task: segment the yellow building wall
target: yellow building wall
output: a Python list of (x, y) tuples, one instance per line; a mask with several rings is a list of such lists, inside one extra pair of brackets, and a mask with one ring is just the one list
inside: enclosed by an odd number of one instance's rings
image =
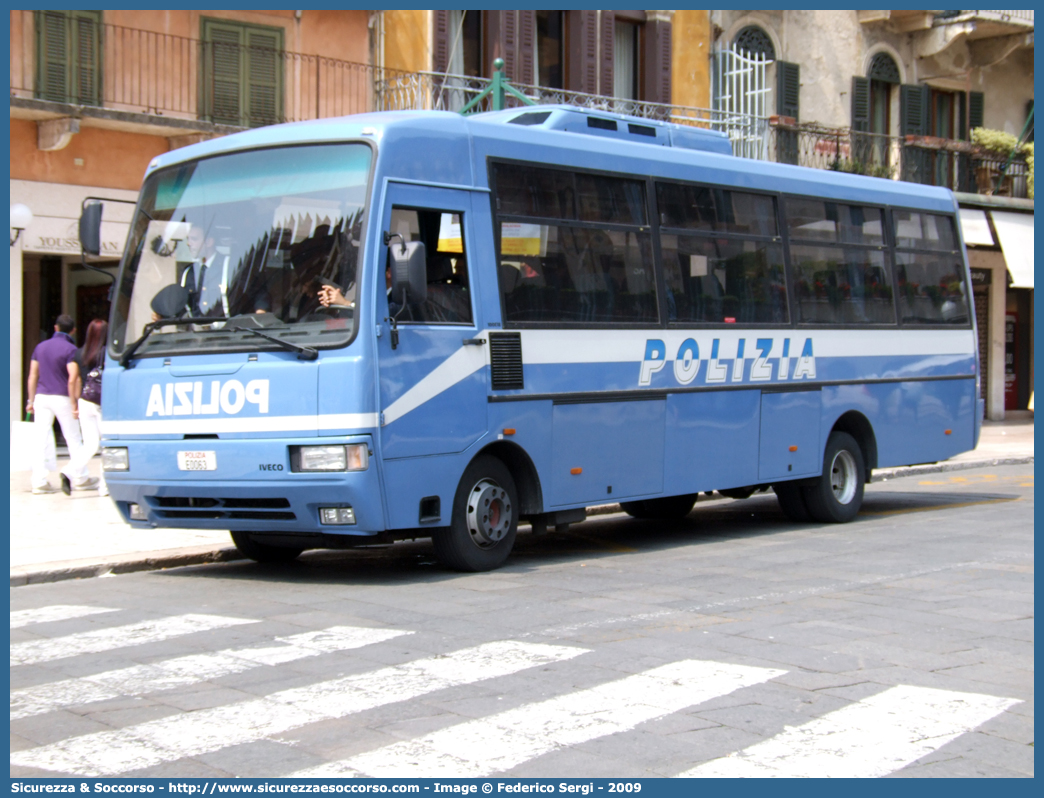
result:
[(708, 10), (675, 10), (672, 22), (672, 101), (674, 105), (708, 108), (711, 103), (710, 69), (711, 29)]
[(138, 191), (148, 163), (156, 156), (169, 150), (167, 138), (83, 126), (64, 149), (54, 151), (37, 150), (37, 124), (32, 120), (10, 119), (10, 179), (78, 185), (99, 186)]
[(430, 10), (389, 10), (384, 12), (384, 66), (389, 69), (411, 72), (432, 70), (431, 33), (432, 19)]

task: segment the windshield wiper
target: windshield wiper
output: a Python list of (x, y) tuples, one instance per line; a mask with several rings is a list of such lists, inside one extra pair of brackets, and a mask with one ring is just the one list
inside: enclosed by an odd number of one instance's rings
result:
[(167, 318), (147, 323), (144, 329), (144, 333), (123, 352), (119, 360), (121, 367), (129, 368), (132, 359), (139, 348), (147, 340), (154, 330), (160, 327), (172, 325), (177, 326), (189, 324), (208, 324), (218, 321), (225, 321), (228, 317), (187, 317), (183, 318)]
[(253, 334), (275, 343), (290, 351), (296, 351), (298, 354), (298, 359), (310, 361), (318, 359), (318, 351), (313, 348), (301, 346), (297, 344), (283, 340), (271, 335), (264, 333), (257, 329), (237, 326), (227, 326), (221, 329), (225, 331), (241, 332), (245, 332)]

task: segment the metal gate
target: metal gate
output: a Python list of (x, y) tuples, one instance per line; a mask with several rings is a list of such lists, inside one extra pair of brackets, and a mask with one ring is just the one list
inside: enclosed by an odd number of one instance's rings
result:
[(736, 156), (767, 160), (768, 138), (768, 126), (767, 121), (771, 90), (767, 77), (767, 68), (772, 62), (762, 53), (754, 54), (737, 50), (723, 49), (714, 53), (712, 64), (712, 85), (715, 128), (727, 133)]

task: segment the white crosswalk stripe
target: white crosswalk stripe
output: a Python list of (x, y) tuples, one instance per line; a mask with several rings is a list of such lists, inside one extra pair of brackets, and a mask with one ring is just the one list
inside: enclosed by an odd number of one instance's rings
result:
[(56, 638), (47, 638), (12, 644), (10, 648), (10, 666), (36, 664), (59, 659), (114, 650), (120, 648), (157, 642), (198, 632), (258, 622), (251, 620), (211, 615), (185, 614), (118, 627), (92, 630)]
[(209, 654), (190, 655), (148, 665), (137, 665), (74, 679), (69, 679), (11, 691), (11, 719), (15, 720), (71, 706), (112, 699), (122, 696), (134, 696), (189, 686), (211, 679), (231, 675), (264, 665), (272, 666), (330, 653), (353, 649), (389, 640), (413, 632), (357, 627), (332, 627), (328, 629), (275, 638), (272, 645), (229, 649)]
[(678, 777), (817, 777), (862, 778), (887, 775), (929, 754), (1019, 702), (1008, 698), (900, 685), (796, 727), (789, 727), (779, 735), (725, 758), (714, 760), (682, 773)]
[(88, 776), (116, 775), (241, 744), (258, 741), (317, 721), (334, 719), (452, 687), (505, 676), (536, 666), (565, 660), (586, 653), (586, 649), (509, 641), (500, 641), (382, 669), (279, 692), (266, 697), (139, 724), (115, 731), (94, 733), (11, 754), (11, 765)]
[(782, 675), (786, 671), (690, 660), (677, 662), (605, 684), (453, 726), (415, 740), (390, 745), (379, 750), (292, 774), (296, 777), (353, 776), (429, 778), (481, 777), (505, 770), (552, 751), (634, 728), (638, 724), (671, 714), (682, 709)]
[(54, 605), (37, 609), (10, 612), (10, 628), (14, 629), (33, 624), (75, 619), (92, 615), (117, 611), (112, 608), (77, 605)]

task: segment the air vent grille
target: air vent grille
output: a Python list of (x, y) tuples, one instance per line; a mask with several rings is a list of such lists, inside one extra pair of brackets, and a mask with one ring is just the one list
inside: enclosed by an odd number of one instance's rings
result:
[(490, 342), (491, 372), (492, 389), (497, 390), (521, 389), (524, 387), (522, 354), (520, 333), (491, 333), (489, 336)]

